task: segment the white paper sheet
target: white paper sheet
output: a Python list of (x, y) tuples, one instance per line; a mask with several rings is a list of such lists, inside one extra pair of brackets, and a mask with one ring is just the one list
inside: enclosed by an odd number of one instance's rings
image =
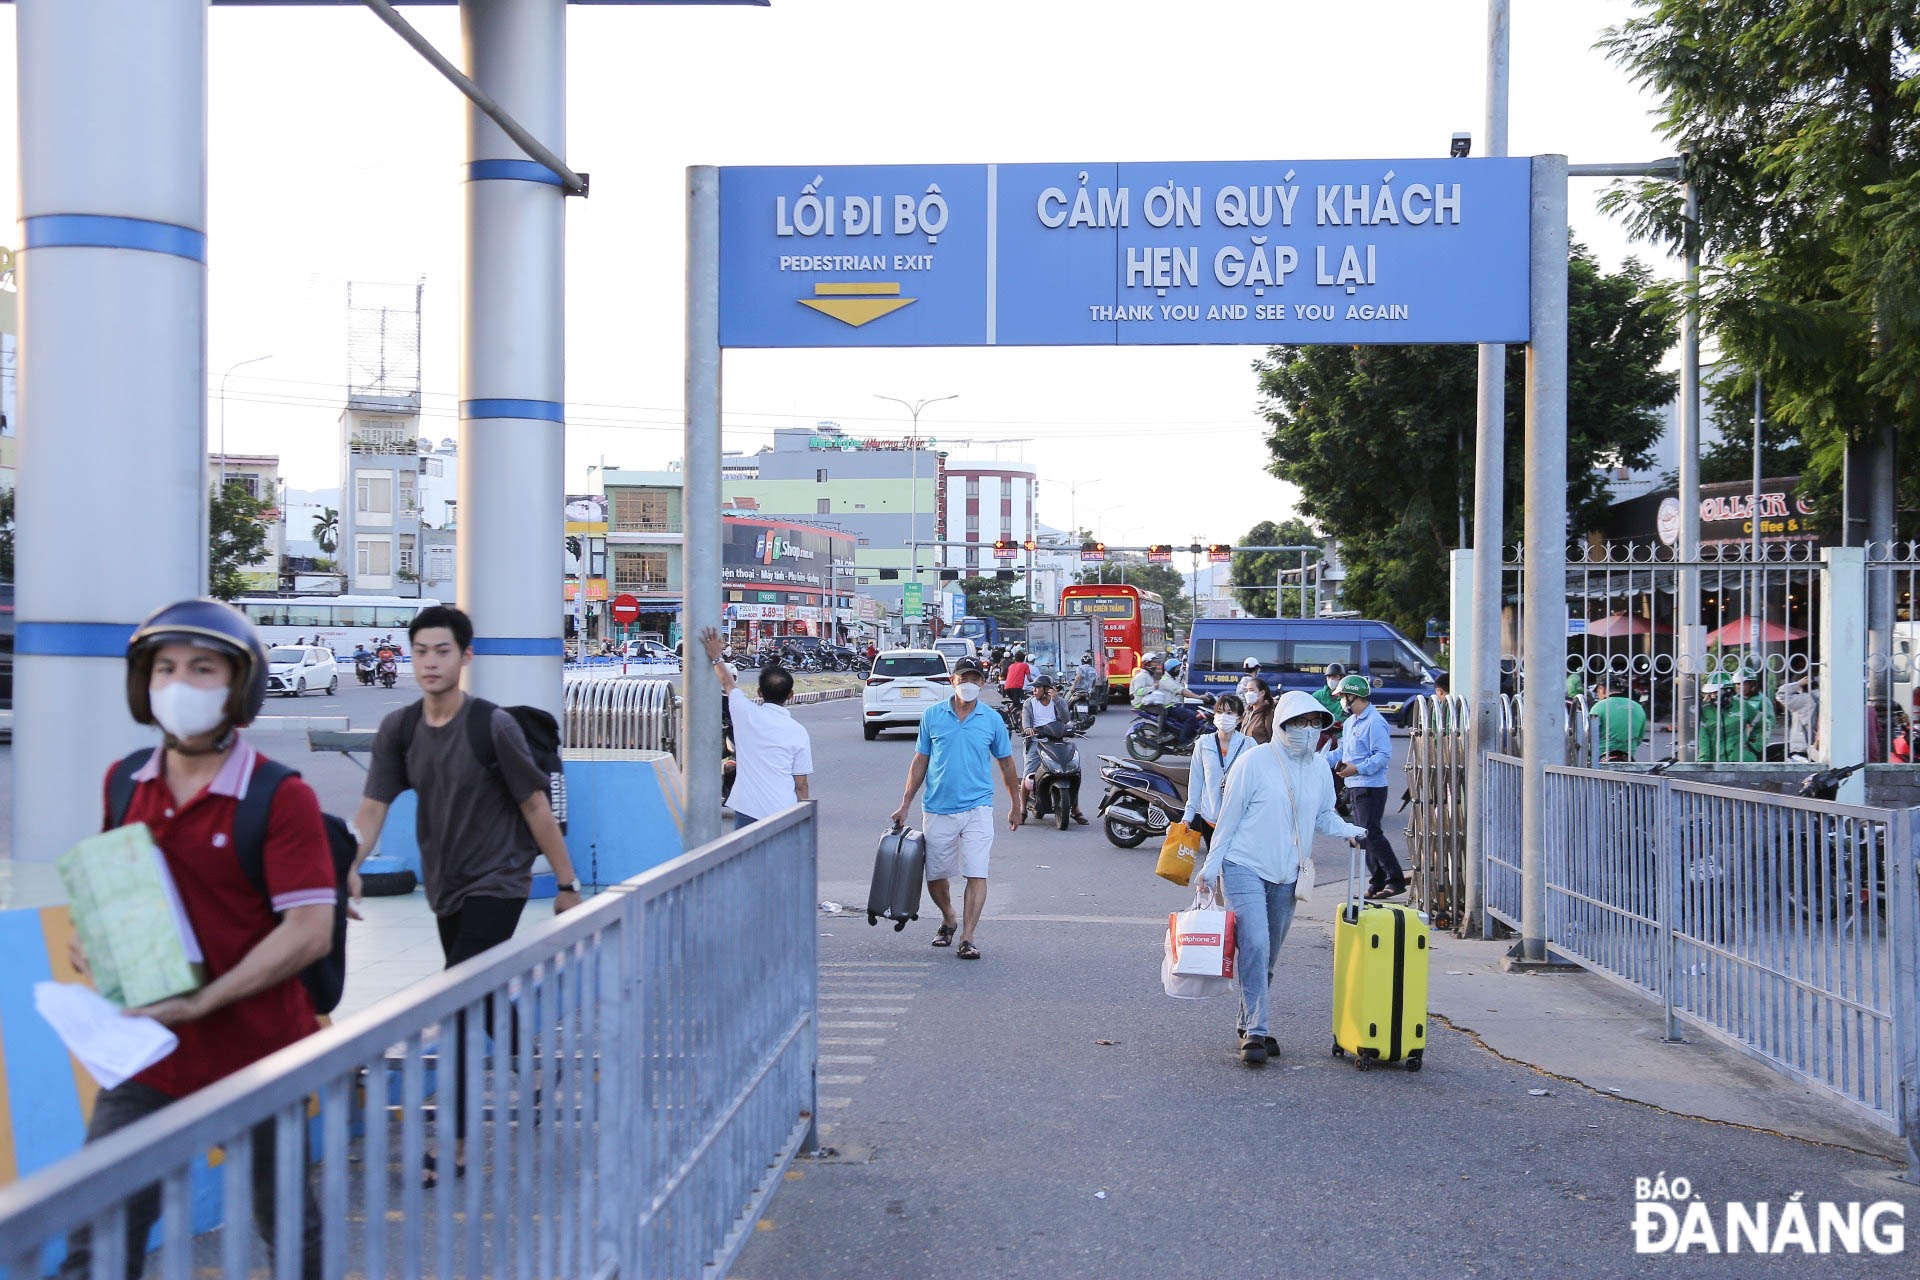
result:
[(35, 984), (34, 1005), (67, 1047), (103, 1088), (111, 1089), (167, 1056), (178, 1046), (177, 1037), (167, 1028), (152, 1018), (126, 1016), (116, 1005), (82, 984), (45, 981)]

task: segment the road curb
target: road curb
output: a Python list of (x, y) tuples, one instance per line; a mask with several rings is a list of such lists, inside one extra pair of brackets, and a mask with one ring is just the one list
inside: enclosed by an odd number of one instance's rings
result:
[(846, 688), (808, 691), (794, 694), (789, 701), (789, 705), (808, 705), (820, 702), (850, 698), (858, 695), (861, 691), (861, 687), (857, 685)]

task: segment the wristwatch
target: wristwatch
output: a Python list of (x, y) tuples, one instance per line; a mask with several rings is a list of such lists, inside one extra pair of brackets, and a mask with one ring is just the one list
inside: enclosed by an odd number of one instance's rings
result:
[(556, 893), (561, 892), (570, 892), (577, 895), (582, 893), (582, 887), (577, 878), (569, 883), (562, 884), (556, 883)]

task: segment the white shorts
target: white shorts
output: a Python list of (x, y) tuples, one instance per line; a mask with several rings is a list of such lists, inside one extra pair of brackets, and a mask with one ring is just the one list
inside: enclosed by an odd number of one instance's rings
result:
[(988, 877), (993, 834), (993, 809), (990, 804), (953, 814), (922, 813), (926, 850), (926, 875), (929, 880), (943, 880), (961, 876), (971, 879), (984, 879)]

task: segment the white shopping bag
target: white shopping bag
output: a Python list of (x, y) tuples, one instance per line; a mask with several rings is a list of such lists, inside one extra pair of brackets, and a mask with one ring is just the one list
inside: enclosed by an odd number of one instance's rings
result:
[(1161, 974), (1163, 989), (1168, 996), (1178, 999), (1204, 999), (1227, 995), (1235, 990), (1235, 982), (1228, 978), (1185, 975), (1174, 972), (1173, 935), (1170, 928), (1165, 941)]
[(1169, 942), (1172, 958), (1172, 972), (1180, 975), (1229, 979), (1234, 976), (1235, 928), (1233, 912), (1215, 904), (1211, 885), (1202, 884), (1188, 910), (1169, 914)]

